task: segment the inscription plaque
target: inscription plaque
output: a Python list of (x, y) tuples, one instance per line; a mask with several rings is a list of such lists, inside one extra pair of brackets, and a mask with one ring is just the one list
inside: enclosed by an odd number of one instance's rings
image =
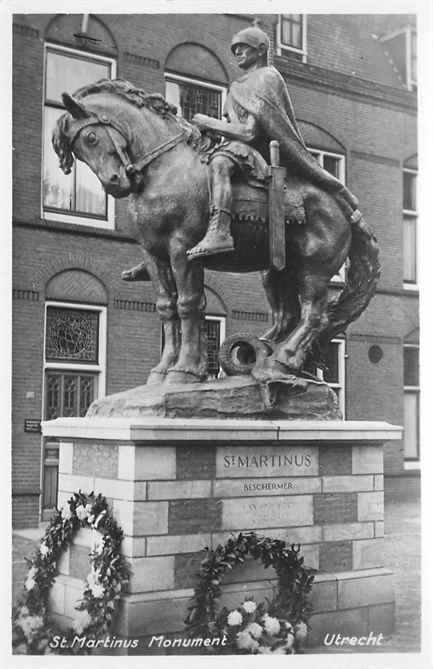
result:
[(215, 481), (215, 496), (222, 497), (268, 496), (319, 493), (321, 492), (321, 483), (319, 477), (310, 477), (284, 478), (275, 478), (227, 479), (222, 479)]
[(318, 447), (312, 446), (274, 446), (269, 448), (265, 446), (245, 446), (235, 447), (226, 446), (217, 448), (216, 469), (217, 478), (281, 477), (308, 476), (318, 476)]

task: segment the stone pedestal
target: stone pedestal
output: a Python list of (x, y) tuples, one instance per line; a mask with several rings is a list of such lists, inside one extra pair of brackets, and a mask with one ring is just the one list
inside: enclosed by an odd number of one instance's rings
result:
[[(125, 534), (123, 550), (131, 564), (132, 573), (127, 592), (123, 595), (113, 634), (139, 640), (138, 654), (170, 652), (170, 648), (148, 647), (153, 635), (180, 636), (204, 546), (214, 547), (244, 529), (301, 544), (306, 564), (319, 570), (313, 587), (310, 644), (322, 646), (325, 634), (340, 633), (346, 635), (390, 634), (393, 624), (394, 601), (391, 574), (384, 563), (383, 538), (383, 441), (399, 438), (401, 429), (384, 423), (331, 421), (178, 419), (156, 418), (61, 418), (43, 424), (43, 435), (60, 439), (59, 507), (77, 490), (105, 494)], [(60, 574), (51, 592), (51, 611), (58, 621), (70, 625), (83, 580), (89, 572), (88, 552), (98, 533), (82, 530), (61, 560)], [(248, 594), (259, 601), (272, 594), (276, 573), (252, 561), (227, 576), (221, 603), (237, 607)]]

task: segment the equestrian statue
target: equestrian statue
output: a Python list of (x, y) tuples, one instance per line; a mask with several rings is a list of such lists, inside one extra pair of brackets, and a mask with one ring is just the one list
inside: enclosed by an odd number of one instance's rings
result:
[[(107, 193), (117, 198), (129, 197), (129, 233), (142, 248), (143, 262), (122, 274), (125, 280), (152, 280), (157, 296), (157, 310), (163, 324), (164, 346), (160, 360), (149, 376), (148, 384), (178, 384), (203, 382), (207, 377), (207, 360), (204, 327), (204, 268), (235, 273), (260, 271), (272, 314), (272, 326), (254, 345), (253, 363), (224, 365), (230, 375), (242, 369), (260, 381), (302, 375), (307, 367), (320, 362), (329, 341), (362, 313), (374, 294), (380, 272), (377, 241), (358, 208), (358, 201), (341, 182), (323, 169), (307, 150), (297, 125), (289, 93), (280, 72), (267, 64), (269, 37), (255, 25), (239, 32), (232, 40), (231, 49), (243, 74), (229, 88), (222, 120), (196, 113), (190, 124), (160, 94), (148, 94), (124, 80), (103, 80), (62, 96), (66, 111), (58, 120), (52, 138), (63, 172), (70, 173), (75, 158), (84, 161), (98, 177)], [(345, 287), (335, 299), (328, 298), (329, 282), (347, 260)], [(242, 342), (234, 337), (225, 352)]]

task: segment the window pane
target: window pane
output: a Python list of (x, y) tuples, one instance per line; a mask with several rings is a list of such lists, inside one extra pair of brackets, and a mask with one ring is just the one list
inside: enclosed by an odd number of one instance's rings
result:
[(180, 91), (178, 84), (173, 81), (166, 80), (166, 85), (165, 96), (168, 103), (175, 105), (181, 112)]
[(417, 83), (417, 36), (416, 32), (411, 32), (411, 51), (410, 55), (411, 65), (411, 79), (413, 83)]
[(59, 167), (59, 159), (54, 150), (51, 140), (52, 133), (56, 122), (63, 112), (61, 109), (45, 107), (44, 132), (44, 155), (43, 178), (43, 200), (44, 206), (71, 211), (74, 205), (73, 200), (73, 173), (65, 175)]
[(58, 464), (56, 467), (52, 465), (48, 466), (44, 465), (44, 479), (43, 502), (43, 509), (51, 508), (55, 508), (57, 504), (58, 478)]
[(340, 178), (340, 167), (341, 159), (327, 155), (325, 154), (323, 158), (323, 168), (329, 172), (337, 178)]
[(417, 459), (419, 457), (418, 446), (418, 424), (419, 420), (418, 397), (418, 393), (414, 392), (405, 392), (404, 397), (404, 452), (405, 458)]
[(284, 45), (292, 46), (292, 47), (300, 49), (302, 48), (302, 16), (299, 14), (283, 14), (281, 22), (281, 40)]
[(82, 416), (86, 415), (87, 410), (94, 399), (96, 395), (95, 390), (95, 375), (80, 375), (80, 400), (79, 415)]
[(61, 375), (57, 373), (47, 372), (46, 381), (46, 420), (51, 420), (61, 416)]
[(403, 222), (403, 277), (405, 281), (416, 282), (417, 278), (416, 274), (416, 252), (417, 254), (416, 245), (416, 218), (405, 216)]
[(63, 416), (70, 417), (77, 416), (77, 401), (78, 397), (77, 376), (75, 375), (65, 375), (63, 381)]
[(46, 330), (46, 359), (50, 361), (68, 361), (94, 363), (98, 361), (99, 313), (87, 310), (69, 309), (51, 307), (47, 308)]
[(403, 350), (404, 354), (404, 386), (419, 386), (419, 349), (416, 347), (410, 347), (406, 346)]
[(411, 210), (416, 211), (417, 207), (416, 198), (416, 174), (408, 172), (403, 172), (403, 208), (407, 210)]
[(213, 89), (186, 82), (172, 82), (172, 85), (178, 86), (179, 91), (178, 98), (181, 111), (184, 118), (190, 121), (195, 113), (200, 113), (217, 118), (221, 118), (221, 92)]
[(78, 57), (56, 52), (50, 51), (47, 54), (46, 73), (46, 99), (50, 101), (62, 104), (61, 95), (65, 91), (72, 94), (82, 86), (93, 83), (100, 79), (110, 77), (111, 67), (109, 63), (96, 62), (87, 58)]
[(206, 320), (207, 342), (208, 375), (215, 378), (218, 376), (219, 370), (218, 354), (220, 346), (220, 322), (213, 320)]
[(99, 180), (86, 164), (78, 160), (75, 165), (76, 171), (76, 198), (75, 211), (88, 214), (105, 217), (107, 213), (106, 208), (107, 198), (104, 190)]
[(324, 370), (324, 380), (329, 383), (338, 383), (340, 379), (339, 370), (339, 345), (336, 343), (330, 343), (328, 353), (325, 362), (327, 369)]

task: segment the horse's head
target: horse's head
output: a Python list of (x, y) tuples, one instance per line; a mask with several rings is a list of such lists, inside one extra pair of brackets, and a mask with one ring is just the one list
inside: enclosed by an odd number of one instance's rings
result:
[(137, 186), (133, 176), (128, 175), (127, 167), (130, 162), (127, 152), (129, 140), (127, 132), (116, 119), (114, 115), (110, 117), (93, 106), (86, 106), (83, 101), (64, 92), (62, 98), (67, 112), (58, 119), (52, 137), (53, 146), (60, 160), (60, 166), (65, 174), (70, 173), (74, 161), (74, 157), (86, 163), (99, 179), (107, 192), (117, 198), (124, 197), (130, 194)]

